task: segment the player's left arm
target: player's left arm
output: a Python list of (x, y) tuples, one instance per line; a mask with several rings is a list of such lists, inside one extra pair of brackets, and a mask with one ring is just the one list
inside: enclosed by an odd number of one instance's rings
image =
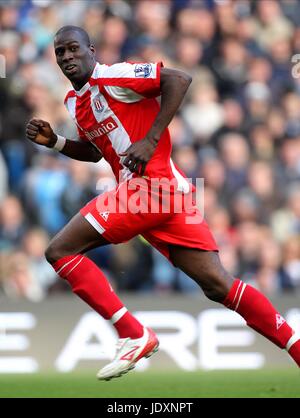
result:
[(121, 156), (126, 156), (123, 164), (133, 172), (136, 172), (142, 175), (144, 173), (146, 165), (151, 158), (155, 150), (161, 136), (163, 132), (167, 127), (176, 113), (183, 99), (188, 88), (192, 81), (192, 77), (182, 71), (165, 68), (161, 68), (160, 84), (161, 94), (161, 108), (152, 126), (146, 136), (146, 137), (132, 144)]

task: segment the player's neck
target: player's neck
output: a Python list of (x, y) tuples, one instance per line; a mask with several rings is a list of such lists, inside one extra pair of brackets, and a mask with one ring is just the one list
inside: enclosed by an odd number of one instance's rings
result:
[(97, 63), (95, 62), (93, 66), (85, 77), (81, 80), (77, 82), (72, 82), (72, 84), (73, 88), (77, 91), (81, 90), (84, 85), (89, 81), (94, 71), (95, 67)]

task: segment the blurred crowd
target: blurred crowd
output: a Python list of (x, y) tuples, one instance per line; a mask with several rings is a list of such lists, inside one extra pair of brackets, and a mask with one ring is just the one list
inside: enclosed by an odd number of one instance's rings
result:
[[(25, 139), (25, 126), (30, 117), (36, 116), (50, 122), (55, 131), (71, 139), (77, 133), (63, 105), (64, 96), (70, 86), (57, 67), (53, 50), (53, 36), (57, 29), (66, 24), (80, 25), (87, 30), (96, 47), (98, 62), (109, 64), (126, 60), (146, 62), (163, 61), (166, 67), (182, 69), (194, 77), (182, 107), (170, 125), (173, 144), (173, 158), (191, 179), (205, 177), (205, 215), (218, 243), (223, 264), (231, 273), (271, 295), (300, 290), (300, 66), (300, 8), (299, 0), (104, 0), (100, 1), (60, 0), (0, 0), (0, 54), (5, 57), (6, 78), (0, 78), (0, 291), (14, 298), (23, 297), (37, 301), (52, 293), (65, 290), (65, 284), (55, 274), (42, 255), (49, 240), (85, 203), (98, 193), (103, 179), (112, 181), (112, 173), (106, 163), (81, 163), (67, 158), (58, 153), (34, 145)], [(126, 244), (93, 250), (90, 255), (106, 272), (116, 289), (140, 292), (194, 292), (197, 287), (191, 280), (174, 268), (142, 239), (138, 237)]]

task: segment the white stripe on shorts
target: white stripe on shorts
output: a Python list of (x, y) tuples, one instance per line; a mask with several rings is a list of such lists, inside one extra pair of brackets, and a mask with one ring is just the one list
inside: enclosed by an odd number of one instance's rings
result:
[(90, 224), (101, 234), (103, 234), (105, 232), (105, 228), (99, 223), (91, 213), (89, 213), (85, 215), (85, 217)]

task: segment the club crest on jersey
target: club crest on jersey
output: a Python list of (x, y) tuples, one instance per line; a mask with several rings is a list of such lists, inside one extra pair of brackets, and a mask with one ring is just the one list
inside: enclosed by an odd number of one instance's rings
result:
[(143, 78), (147, 78), (151, 75), (152, 69), (152, 68), (151, 64), (136, 64), (134, 69), (135, 77)]
[(103, 111), (104, 107), (104, 106), (101, 102), (100, 95), (98, 95), (93, 99), (93, 103), (96, 111), (97, 112), (99, 113)]

